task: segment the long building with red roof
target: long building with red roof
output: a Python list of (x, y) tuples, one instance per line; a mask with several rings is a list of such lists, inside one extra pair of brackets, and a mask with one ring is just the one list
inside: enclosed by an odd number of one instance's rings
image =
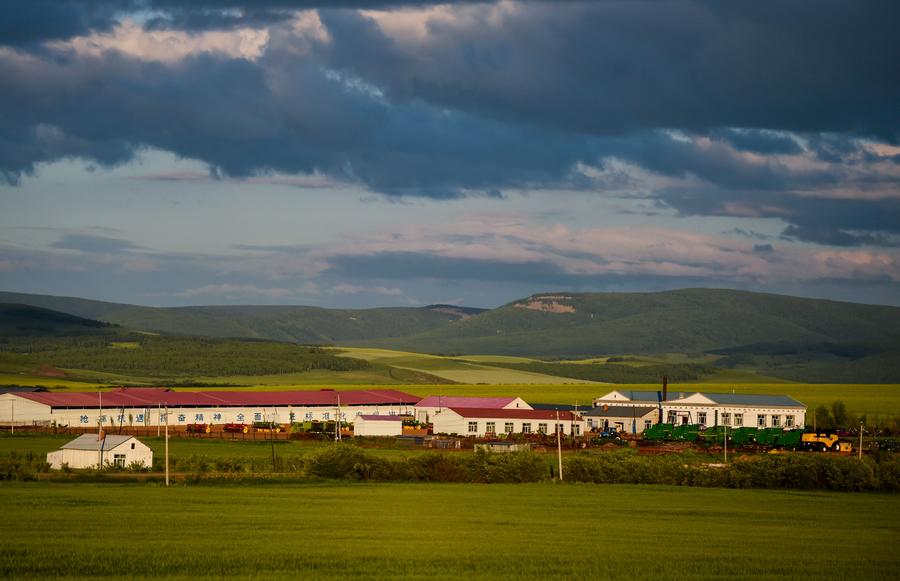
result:
[(398, 390), (386, 389), (337, 391), (332, 389), (284, 391), (177, 391), (167, 388), (119, 388), (111, 391), (77, 392), (29, 392), (0, 394), (0, 424), (30, 425), (47, 423), (64, 426), (128, 425), (155, 426), (165, 422), (165, 409), (170, 410), (169, 425), (244, 423), (271, 421), (282, 423), (339, 419), (352, 422), (354, 417), (365, 414), (405, 415), (413, 412), (414, 406), (421, 398)]

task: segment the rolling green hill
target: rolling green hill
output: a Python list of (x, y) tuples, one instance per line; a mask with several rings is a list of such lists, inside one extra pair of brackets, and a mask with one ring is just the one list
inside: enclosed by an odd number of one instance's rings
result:
[(705, 289), (686, 289), (656, 293), (633, 293), (549, 294), (535, 295), (447, 326), (404, 338), (384, 339), (367, 343), (374, 346), (438, 353), (484, 353), (521, 356), (570, 357), (604, 354), (664, 353), (701, 353), (749, 345), (778, 342), (794, 345), (813, 345), (827, 343), (859, 343), (876, 341), (900, 330), (900, 308), (846, 303), (740, 291)]
[[(432, 354), (516, 356), (546, 359), (590, 358), (596, 356), (686, 354), (681, 362), (711, 364), (740, 373), (757, 372), (768, 377), (807, 382), (900, 382), (900, 308), (718, 289), (686, 289), (654, 293), (563, 293), (535, 295), (489, 311), (444, 305), (415, 308), (334, 309), (296, 306), (230, 306), (155, 308), (60, 297), (0, 293), (0, 302), (18, 302), (108, 322), (137, 330), (196, 336), (274, 340), (282, 342), (380, 348)], [(626, 369), (544, 369), (526, 361), (494, 366), (577, 379), (618, 377), (633, 373)]]
[(311, 344), (323, 344), (409, 336), (445, 326), (479, 313), (483, 310), (445, 305), (416, 308), (333, 309), (299, 306), (219, 306), (160, 308), (112, 303), (75, 298), (0, 292), (0, 302), (25, 304), (124, 326), (136, 330), (166, 333), (225, 338), (251, 338)]
[(24, 336), (33, 337), (37, 336), (41, 337), (67, 335), (82, 335), (105, 334), (111, 330), (110, 324), (65, 313), (28, 305), (0, 303), (0, 337), (19, 337)]

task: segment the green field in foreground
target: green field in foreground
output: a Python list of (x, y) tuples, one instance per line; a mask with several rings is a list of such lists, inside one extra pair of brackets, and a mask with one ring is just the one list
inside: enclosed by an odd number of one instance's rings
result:
[[(194, 456), (204, 456), (212, 458), (249, 458), (270, 459), (273, 446), (277, 457), (297, 457), (323, 450), (333, 444), (330, 440), (278, 440), (274, 442), (263, 440), (232, 440), (215, 438), (211, 439), (172, 437), (170, 441), (170, 458), (176, 459)], [(10, 452), (23, 453), (31, 452), (42, 457), (73, 439), (74, 435), (59, 435), (18, 433), (12, 436), (7, 433), (0, 433), (0, 457), (8, 455)], [(407, 456), (427, 452), (422, 448), (412, 448), (390, 449), (373, 448), (365, 450), (371, 454), (387, 457)], [(156, 459), (162, 460), (164, 452), (164, 438), (148, 437), (141, 436), (140, 440), (152, 448)]]
[(0, 541), (0, 578), (92, 578), (105, 577), (313, 579), (803, 579), (894, 579), (900, 562), (900, 496), (679, 488), (656, 486), (553, 485), (323, 484), (266, 486), (202, 486), (165, 488), (153, 485), (3, 483), (0, 505), (6, 526)]

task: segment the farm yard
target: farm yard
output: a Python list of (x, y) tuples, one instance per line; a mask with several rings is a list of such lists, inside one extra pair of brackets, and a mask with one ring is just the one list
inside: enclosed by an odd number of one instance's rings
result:
[(300, 575), (323, 579), (596, 578), (763, 579), (890, 579), (900, 565), (900, 498), (896, 495), (819, 493), (681, 488), (662, 486), (367, 484), (320, 484), (247, 487), (224, 485), (165, 488), (151, 485), (3, 483), (0, 505), (6, 523), (29, 523), (0, 538), (0, 577), (21, 579), (55, 577), (86, 579), (105, 577), (191, 579), (251, 578), (294, 579)]

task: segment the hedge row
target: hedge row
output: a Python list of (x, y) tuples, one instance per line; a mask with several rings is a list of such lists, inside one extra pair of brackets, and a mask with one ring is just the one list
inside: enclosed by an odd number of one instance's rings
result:
[(600, 483), (662, 484), (713, 487), (853, 491), (900, 491), (900, 458), (896, 454), (862, 458), (809, 453), (805, 454), (744, 456), (726, 465), (711, 465), (707, 463), (686, 463), (678, 456), (650, 457), (628, 454), (580, 455), (569, 457), (565, 464), (566, 480)]
[[(628, 450), (615, 453), (570, 455), (564, 459), (564, 474), (566, 481), (618, 484), (657, 484), (714, 487), (851, 491), (900, 491), (900, 454), (885, 453), (863, 458), (811, 453), (805, 454), (740, 456), (727, 465), (712, 464), (702, 457), (693, 458), (680, 455), (662, 456), (640, 456)], [(405, 458), (390, 459), (374, 455), (350, 444), (341, 444), (304, 457), (282, 457), (272, 460), (194, 456), (175, 460), (170, 467), (174, 472), (191, 474), (191, 482), (231, 475), (241, 478), (268, 478), (277, 474), (288, 475), (293, 479), (327, 479), (361, 481), (519, 483), (549, 480), (553, 474), (549, 457), (528, 452), (509, 454), (474, 453), (470, 454), (424, 453)], [(0, 461), (0, 480), (31, 480), (50, 469), (44, 459), (35, 455), (11, 453)], [(157, 463), (153, 469), (162, 470)]]

